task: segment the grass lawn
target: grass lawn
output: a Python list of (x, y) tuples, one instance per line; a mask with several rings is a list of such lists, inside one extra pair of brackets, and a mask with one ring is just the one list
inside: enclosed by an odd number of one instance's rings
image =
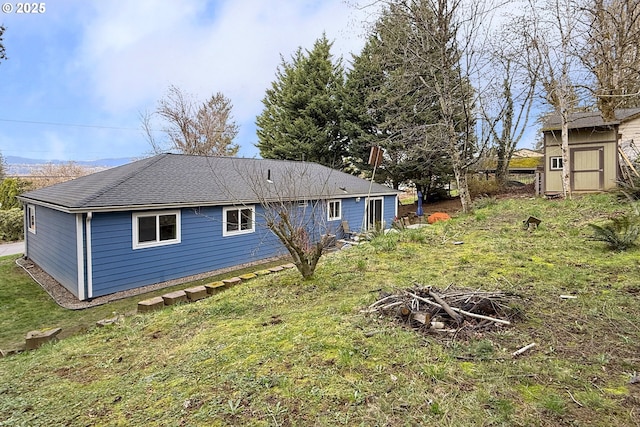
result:
[[(634, 426), (640, 424), (640, 385), (630, 381), (640, 370), (640, 251), (612, 252), (592, 239), (589, 225), (630, 210), (609, 193), (582, 197), (569, 201), (526, 198), (485, 201), (474, 212), (430, 227), (377, 237), (374, 241), (324, 257), (313, 280), (304, 281), (292, 270), (258, 278), (198, 302), (173, 307), (145, 315), (130, 315), (111, 327), (94, 328), (38, 350), (0, 359), (0, 425), (133, 425), (164, 426), (283, 425), (584, 426)], [(409, 287), (416, 282), (442, 289), (450, 285), (487, 290), (504, 290), (521, 296), (514, 304), (523, 318), (498, 331), (469, 337), (429, 335), (410, 330), (392, 318), (361, 314), (360, 310), (380, 298), (380, 293)], [(32, 286), (10, 259), (0, 259), (1, 324), (4, 341), (48, 315), (47, 323), (70, 319), (43, 298), (32, 296), (4, 311), (10, 288)], [(100, 319), (129, 309), (115, 306), (85, 310)], [(521, 222), (531, 214), (543, 220), (538, 230), (525, 231)], [(510, 353), (534, 341), (538, 345), (516, 359)], [(577, 299), (560, 299), (561, 294), (575, 295)], [(22, 324), (14, 316), (31, 318)]]
[(171, 291), (220, 280), (282, 263), (281, 261), (235, 271), (215, 276), (185, 285), (178, 285), (102, 305), (88, 309), (76, 310), (69, 310), (58, 306), (40, 286), (32, 280), (26, 272), (15, 264), (15, 260), (22, 255), (0, 257), (0, 348), (5, 350), (15, 348), (24, 343), (25, 334), (30, 331), (58, 327), (64, 329), (58, 337), (62, 338), (85, 331), (94, 326), (97, 321), (121, 315), (132, 315), (137, 311), (137, 303), (141, 300), (164, 294)]

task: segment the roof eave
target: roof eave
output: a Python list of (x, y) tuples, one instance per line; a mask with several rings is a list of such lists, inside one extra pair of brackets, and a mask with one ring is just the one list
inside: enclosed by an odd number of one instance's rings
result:
[[(251, 205), (256, 204), (260, 204), (261, 201), (255, 200), (241, 200), (218, 202), (207, 202), (203, 201), (195, 202), (187, 202), (152, 204), (119, 205), (111, 206), (88, 206), (74, 207), (66, 206), (24, 197), (20, 196), (16, 197), (25, 204), (33, 204), (66, 213), (87, 213), (135, 211), (158, 210), (168, 209), (191, 208), (210, 206)], [(306, 200), (320, 200), (367, 197), (394, 196), (402, 192), (396, 190), (385, 192), (361, 193), (339, 195), (310, 196)], [(266, 202), (275, 202), (281, 200), (276, 198), (264, 200)], [(292, 198), (291, 201), (302, 200), (299, 198)]]

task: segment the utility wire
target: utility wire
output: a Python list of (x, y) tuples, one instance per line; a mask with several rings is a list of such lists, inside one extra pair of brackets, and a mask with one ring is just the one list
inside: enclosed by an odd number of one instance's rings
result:
[(90, 125), (52, 122), (36, 121), (23, 120), (7, 119), (0, 118), (0, 122), (22, 123), (27, 124), (48, 125), (61, 126), (75, 127), (92, 128), (104, 129), (140, 131), (140, 128), (118, 127), (112, 126)]

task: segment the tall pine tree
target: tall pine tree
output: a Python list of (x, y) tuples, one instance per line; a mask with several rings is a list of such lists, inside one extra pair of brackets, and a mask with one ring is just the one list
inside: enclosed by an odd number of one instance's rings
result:
[(344, 127), (349, 138), (350, 159), (359, 170), (367, 170), (366, 162), (371, 145), (379, 145), (385, 149), (385, 159), (375, 178), (379, 182), (390, 182), (396, 187), (401, 183), (411, 181), (426, 195), (432, 195), (446, 184), (451, 173), (450, 163), (447, 159), (440, 127), (434, 124), (439, 120), (439, 104), (434, 94), (423, 85), (425, 75), (406, 59), (406, 44), (414, 36), (415, 26), (396, 10), (401, 6), (389, 5), (376, 23), (362, 52), (354, 58), (345, 86)]
[(258, 141), (256, 145), (263, 158), (313, 161), (328, 166), (341, 169), (346, 151), (346, 141), (341, 130), (341, 100), (344, 81), (342, 65), (340, 59), (334, 64), (331, 52), (332, 43), (324, 35), (315, 42), (312, 50), (303, 52), (302, 47), (298, 49), (290, 62), (283, 60), (276, 73), (277, 77), (263, 99), (264, 111), (256, 118)]

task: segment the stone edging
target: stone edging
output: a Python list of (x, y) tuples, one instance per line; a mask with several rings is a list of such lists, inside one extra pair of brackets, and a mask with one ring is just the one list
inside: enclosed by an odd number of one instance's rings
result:
[[(180, 303), (184, 303), (195, 302), (218, 293), (225, 289), (245, 282), (261, 276), (278, 272), (286, 269), (290, 269), (296, 266), (292, 263), (288, 263), (282, 265), (249, 273), (223, 280), (209, 283), (201, 286), (197, 286), (171, 292), (164, 295), (143, 300), (138, 302), (137, 313), (140, 314), (151, 312), (162, 308)], [(34, 350), (46, 343), (58, 341), (58, 334), (63, 330), (60, 328), (50, 328), (48, 329), (27, 332), (25, 339), (25, 344), (18, 348), (7, 350), (0, 349), (0, 357), (5, 357), (19, 353), (25, 350)], [(118, 316), (110, 319), (104, 319), (96, 322), (96, 326), (101, 327), (116, 323), (124, 316)]]

